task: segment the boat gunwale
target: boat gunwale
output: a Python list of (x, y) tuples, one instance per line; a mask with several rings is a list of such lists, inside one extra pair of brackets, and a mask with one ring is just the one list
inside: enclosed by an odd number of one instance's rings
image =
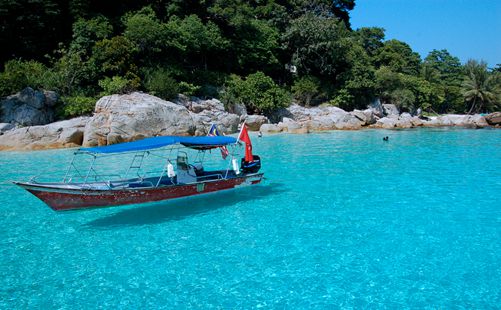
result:
[[(98, 193), (115, 192), (124, 191), (129, 192), (149, 190), (155, 190), (169, 188), (173, 188), (190, 185), (204, 184), (242, 178), (259, 177), (263, 177), (264, 173), (256, 172), (258, 173), (243, 174), (228, 178), (217, 179), (201, 181), (197, 182), (152, 186), (128, 188), (121, 187), (109, 188), (87, 188), (73, 185), (70, 183), (48, 182), (23, 182), (13, 181), (13, 183), (27, 190), (32, 190), (50, 192), (54, 192), (76, 194), (81, 194), (97, 192)], [(89, 183), (75, 183), (84, 185), (85, 184), (89, 185)], [(104, 184), (107, 182), (99, 182), (99, 184)]]

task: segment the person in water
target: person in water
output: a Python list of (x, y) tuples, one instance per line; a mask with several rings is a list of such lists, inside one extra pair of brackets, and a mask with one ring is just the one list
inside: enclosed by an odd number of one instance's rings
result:
[(383, 139), (383, 141), (389, 141), (389, 137), (387, 136), (386, 135)]

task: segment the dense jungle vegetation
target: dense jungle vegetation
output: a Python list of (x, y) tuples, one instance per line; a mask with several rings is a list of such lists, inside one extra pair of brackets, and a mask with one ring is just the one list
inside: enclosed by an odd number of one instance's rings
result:
[(500, 109), (501, 65), (489, 69), (484, 61), (471, 60), (464, 64), (446, 50), (433, 50), (423, 59), (405, 42), (385, 39), (384, 28), (351, 29), (348, 13), (355, 8), (355, 0), (157, 0), (153, 1), (39, 0), (5, 0), (0, 2), (0, 96), (10, 95), (26, 87), (57, 91), (61, 96), (61, 118), (90, 113), (98, 96), (141, 90), (170, 100), (180, 93), (202, 97), (217, 97), (230, 106), (235, 103), (244, 103), (250, 112), (267, 114), (280, 107), (289, 105), (293, 99), (304, 105), (332, 104), (347, 110), (365, 107), (376, 98), (411, 112), (419, 108), (432, 113), (463, 112), (486, 112)]

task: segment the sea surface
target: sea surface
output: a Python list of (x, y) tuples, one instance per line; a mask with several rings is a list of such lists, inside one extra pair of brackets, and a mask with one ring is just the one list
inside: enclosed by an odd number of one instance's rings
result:
[[(0, 153), (0, 309), (80, 309), (93, 308), (116, 309), (196, 308), (237, 309), (267, 308), (290, 309), (313, 308), (366, 308), (499, 309), (501, 302), (501, 130), (445, 129), (339, 131), (304, 135), (276, 135), (253, 139), (255, 153), (261, 156), (266, 179), (263, 185), (209, 196), (148, 204), (61, 213), (54, 212), (34, 197), (11, 184), (9, 180), (27, 180), (31, 175), (62, 176), (74, 150)], [(388, 143), (381, 139), (389, 135)]]

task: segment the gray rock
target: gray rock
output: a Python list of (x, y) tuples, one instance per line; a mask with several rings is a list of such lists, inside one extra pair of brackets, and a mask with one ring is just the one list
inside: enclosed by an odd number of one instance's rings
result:
[(7, 131), (11, 130), (15, 128), (15, 125), (10, 123), (0, 123), (0, 134), (2, 134)]
[(493, 126), (500, 125), (501, 125), (501, 112), (494, 112), (485, 116), (485, 119), (488, 124)]
[(281, 108), (277, 110), (268, 115), (269, 120), (273, 123), (277, 123), (283, 120), (284, 117), (293, 118), (293, 116), (291, 112), (290, 112), (288, 108)]
[(415, 116), (410, 119), (410, 121), (412, 126), (414, 127), (423, 126), (423, 120), (416, 116)]
[(379, 119), (374, 125), (371, 125), (375, 128), (383, 128), (388, 129), (395, 128), (397, 125), (398, 121), (398, 117), (392, 116), (387, 116), (389, 117), (384, 117)]
[(281, 132), (281, 129), (275, 124), (262, 124), (260, 130), (258, 131), (261, 131), (263, 133), (277, 133)]
[(285, 118), (284, 117), (283, 122), (281, 122), (277, 125), (280, 130), (284, 132), (290, 132), (290, 133), (299, 131), (302, 127), (303, 126), (299, 123), (289, 118)]
[(378, 98), (368, 105), (368, 109), (372, 111), (374, 115), (380, 118), (384, 116), (384, 109), (379, 98)]
[(123, 95), (114, 95), (102, 97), (96, 104), (95, 113), (85, 128), (83, 145), (88, 146), (105, 145), (119, 142), (132, 141), (146, 137), (161, 135), (191, 135), (195, 134), (196, 127), (189, 112), (184, 106), (163, 100), (157, 97), (142, 93), (134, 92), (134, 93)]
[(262, 115), (247, 115), (245, 116), (240, 117), (241, 121), (243, 117), (243, 119), (248, 127), (249, 130), (254, 131), (258, 131), (260, 128), (262, 124), (269, 123), (269, 121), (267, 117)]
[(463, 115), (450, 114), (446, 115), (442, 115), (437, 117), (430, 117), (428, 121), (422, 123), (425, 126), (459, 126), (475, 128), (480, 128), (485, 127), (489, 125), (484, 116), (478, 115)]
[(45, 125), (38, 126), (24, 127), (8, 131), (3, 135), (0, 136), (0, 150), (35, 150), (79, 146), (82, 144), (85, 125), (91, 119), (88, 117), (80, 117), (74, 119), (62, 121)]
[(28, 87), (16, 94), (9, 96), (0, 102), (1, 105), (0, 122), (17, 124), (23, 126), (43, 125), (54, 121), (55, 117), (54, 107), (59, 100), (58, 95), (54, 92), (45, 91), (45, 92), (33, 90), (32, 88)]
[(349, 113), (356, 117), (362, 122), (362, 126), (365, 126), (370, 125), (376, 123), (376, 117), (373, 110), (371, 109), (367, 109), (362, 111), (360, 110), (355, 110)]
[(183, 95), (179, 95), (176, 101), (177, 104), (182, 106), (189, 110), (189, 114), (193, 120), (195, 128), (194, 135), (206, 135), (208, 130), (212, 124), (216, 124), (220, 133), (228, 134), (238, 132), (238, 126), (241, 120), (239, 115), (226, 112), (222, 102), (216, 99), (210, 99), (204, 100), (194, 97), (189, 98)]
[(248, 114), (245, 106), (246, 105), (237, 103), (229, 106), (229, 108), (228, 112), (231, 113), (241, 116), (245, 116)]
[(393, 104), (383, 104), (382, 107), (383, 105), (384, 114), (387, 115), (399, 115), (400, 113), (397, 107)]

